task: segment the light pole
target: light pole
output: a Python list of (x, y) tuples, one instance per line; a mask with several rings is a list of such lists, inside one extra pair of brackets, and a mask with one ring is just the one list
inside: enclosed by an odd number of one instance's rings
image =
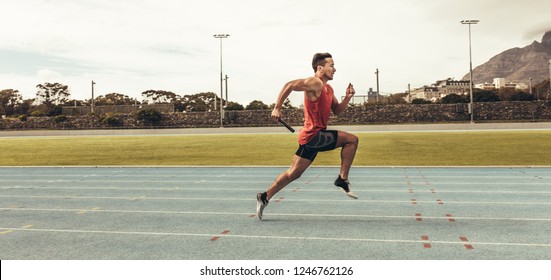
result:
[[(215, 38), (219, 38), (220, 40), (220, 100), (221, 98), (220, 105), (220, 127), (223, 127), (223, 65), (222, 60), (222, 39), (226, 38), (230, 36), (229, 34), (216, 34), (212, 36)], [(215, 101), (215, 110), (216, 108), (216, 99)]]
[(550, 76), (549, 83), (549, 90), (547, 96), (546, 100), (547, 99), (549, 99), (549, 95), (551, 92), (551, 60), (550, 58), (548, 65), (549, 63), (549, 78)]
[(225, 75), (224, 82), (225, 80), (225, 100), (226, 98), (225, 104), (227, 108), (228, 105), (228, 77), (229, 79), (228, 75)]
[(473, 92), (473, 80), (472, 61), (471, 40), (471, 26), (472, 24), (476, 24), (480, 21), (478, 20), (463, 20), (462, 19), (461, 24), (467, 24), (469, 27), (469, 51), (470, 71), (470, 105), (471, 123), (474, 123), (474, 111)]
[(377, 90), (376, 101), (378, 105), (379, 102), (379, 71), (377, 67), (375, 74), (376, 74), (376, 84)]
[(94, 87), (95, 83), (92, 79), (91, 84), (91, 113), (94, 113)]

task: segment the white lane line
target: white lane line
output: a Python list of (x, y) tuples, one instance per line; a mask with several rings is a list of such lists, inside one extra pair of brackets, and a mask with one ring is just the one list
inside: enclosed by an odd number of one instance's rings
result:
[[(152, 177), (151, 179), (135, 179), (133, 180), (129, 179), (121, 180), (116, 178), (104, 179), (83, 179), (79, 178), (73, 179), (24, 179), (20, 178), (10, 179), (1, 178), (0, 182), (9, 183), (14, 182), (19, 184), (28, 183), (38, 183), (42, 184), (59, 183), (140, 183), (150, 183), (161, 184), (165, 183), (194, 184), (228, 184), (228, 177), (225, 181), (223, 177), (218, 180), (209, 179), (209, 180), (201, 179), (203, 180), (160, 180), (157, 178)], [(468, 186), (472, 185), (476, 186), (480, 185), (489, 186), (497, 185), (498, 186), (504, 185), (509, 186), (525, 186), (542, 185), (551, 186), (550, 182), (543, 182), (540, 180), (536, 182), (527, 182), (525, 178), (518, 178), (523, 181), (515, 182), (511, 182), (511, 180), (504, 181), (488, 180), (489, 181), (474, 180), (471, 182), (465, 182), (463, 177), (463, 180), (443, 181), (435, 181), (429, 178), (432, 185), (455, 185)], [(385, 180), (381, 181), (367, 180), (356, 180), (351, 183), (363, 185), (397, 185), (395, 184), (401, 185), (405, 183), (404, 180), (391, 181)], [(240, 184), (261, 184), (272, 183), (276, 176), (274, 176), (266, 180), (231, 180), (231, 183)], [(305, 177), (304, 180), (295, 181), (297, 183), (303, 183), (307, 181)], [(314, 177), (309, 180), (318, 179)], [(242, 179), (244, 176), (240, 176)]]
[[(0, 198), (19, 198), (42, 199), (79, 199), (110, 200), (134, 200), (138, 199), (143, 200), (177, 200), (186, 201), (190, 200), (205, 201), (251, 201), (256, 199), (246, 198), (231, 198), (193, 197), (161, 197), (129, 196), (125, 197), (101, 196), (39, 196), (17, 195), (0, 195)], [(347, 203), (396, 204), (411, 203), (411, 200), (354, 200), (332, 199), (285, 199), (289, 202), (328, 202)], [(514, 205), (551, 205), (551, 202), (521, 201), (461, 201), (445, 200), (442, 204), (469, 204)], [(434, 204), (436, 200), (416, 200), (417, 203), (421, 203)]]
[[(258, 190), (258, 187), (248, 188), (239, 188), (201, 187), (187, 187), (183, 186), (167, 187), (137, 187), (115, 186), (37, 186), (17, 186), (0, 187), (3, 190), (27, 190), (25, 189), (42, 190), (50, 189), (61, 190), (67, 189), (74, 190), (140, 190), (151, 191), (155, 190), (180, 191), (203, 191), (207, 192), (216, 191), (253, 191)], [(519, 194), (551, 194), (551, 191), (519, 191), (497, 190), (445, 190), (437, 186), (432, 187), (438, 189), (437, 193), (478, 194), (510, 194), (514, 195)], [(404, 193), (408, 191), (405, 188), (399, 189), (363, 189), (355, 188), (354, 192), (375, 193)], [(314, 192), (332, 192), (335, 190), (331, 188), (302, 188), (301, 191)], [(428, 193), (432, 191), (427, 189), (422, 190), (418, 189), (416, 193)]]
[[(145, 178), (150, 177), (152, 181), (161, 178), (180, 178), (191, 177), (195, 178), (199, 175), (206, 175), (217, 178), (268, 178), (275, 179), (281, 170), (276, 170), (271, 173), (261, 174), (252, 174), (248, 172), (237, 174), (219, 174), (213, 175), (212, 172), (187, 172), (175, 171), (175, 173), (163, 174), (143, 174), (121, 173), (114, 172), (112, 173), (97, 173), (91, 172), (91, 174), (55, 174), (45, 173), (41, 174), (35, 173), (31, 174), (13, 173), (2, 174), (3, 180), (7, 178), (16, 177), (20, 179), (26, 179), (35, 177), (42, 178), (46, 177), (63, 178), (73, 178), (80, 179), (84, 178), (88, 179), (96, 177), (107, 177), (111, 179), (128, 178)], [(478, 175), (474, 174), (456, 175), (433, 175), (429, 174), (425, 175), (411, 174), (407, 174), (408, 178), (427, 178), (432, 180), (439, 179), (458, 179), (463, 181), (467, 178), (476, 179), (474, 178), (493, 179), (520, 179), (524, 180), (529, 179), (551, 178), (551, 177), (536, 175), (542, 173), (521, 174), (514, 176), (503, 175), (505, 176), (482, 174)], [(394, 175), (368, 174), (352, 174), (351, 178), (367, 178), (371, 179), (388, 178), (400, 179), (404, 178), (404, 173), (397, 173)], [(326, 175), (320, 174), (315, 176), (303, 176), (302, 179), (321, 178), (334, 178), (334, 175)]]
[[(192, 237), (210, 237), (218, 235), (220, 233), (190, 233), (168, 232), (145, 232), (123, 231), (110, 231), (88, 230), (53, 229), (33, 229), (11, 228), (0, 228), (0, 230), (15, 232), (21, 231), (26, 232), (54, 233), (85, 234), (97, 234), (120, 235), (136, 235), (159, 236)], [(317, 241), (340, 241), (363, 242), (392, 243), (424, 243), (427, 241), (421, 240), (380, 239), (368, 238), (346, 238), (326, 237), (304, 236), (274, 236), (252, 235), (241, 235), (229, 234), (224, 236), (224, 238), (262, 239), (302, 240)], [(541, 247), (551, 247), (551, 244), (539, 243), (517, 243), (495, 242), (474, 242), (470, 241), (469, 244), (474, 245), (501, 246)], [(430, 242), (434, 244), (451, 245), (463, 245), (464, 241), (445, 241), (431, 240)]]
[[(195, 211), (176, 211), (154, 210), (131, 210), (101, 209), (97, 208), (91, 209), (57, 209), (35, 208), (0, 208), (0, 211), (23, 211), (46, 212), (74, 212), (85, 211), (88, 213), (119, 213), (142, 214), (168, 214), (191, 215), (220, 215), (244, 216), (249, 216), (253, 213), (227, 212), (217, 212)], [(290, 213), (288, 214), (282, 213), (269, 214), (275, 217), (305, 217), (328, 218), (355, 218), (378, 219), (414, 219), (418, 216), (384, 215), (371, 215), (349, 214), (302, 214)], [(551, 218), (533, 218), (511, 217), (468, 217), (454, 216), (454, 220), (487, 220), (492, 221), (496, 220), (515, 221), (522, 221), (551, 222)], [(446, 216), (440, 217), (436, 216), (423, 216), (423, 219), (447, 220), (450, 218)]]

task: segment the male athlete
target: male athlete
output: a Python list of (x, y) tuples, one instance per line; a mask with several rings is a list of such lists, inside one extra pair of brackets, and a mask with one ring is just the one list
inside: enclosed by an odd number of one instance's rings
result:
[(303, 173), (313, 162), (318, 152), (332, 150), (341, 147), (341, 166), (340, 173), (334, 184), (345, 192), (347, 196), (355, 199), (359, 198), (350, 190), (350, 184), (348, 180), (349, 171), (353, 161), (358, 145), (358, 138), (354, 135), (346, 132), (326, 129), (331, 110), (335, 114), (340, 114), (346, 109), (350, 100), (354, 95), (355, 91), (352, 84), (348, 85), (344, 99), (340, 104), (334, 94), (333, 89), (327, 82), (332, 79), (336, 71), (332, 57), (329, 53), (316, 53), (311, 64), (316, 75), (305, 79), (300, 79), (288, 82), (279, 93), (275, 107), (270, 115), (275, 121), (282, 117), (281, 110), (283, 103), (293, 91), (304, 91), (304, 127), (300, 130), (298, 140), (299, 146), (295, 154), (291, 167), (286, 171), (280, 174), (266, 192), (257, 194), (257, 217), (262, 220), (263, 211), (272, 197), (291, 182), (299, 178)]

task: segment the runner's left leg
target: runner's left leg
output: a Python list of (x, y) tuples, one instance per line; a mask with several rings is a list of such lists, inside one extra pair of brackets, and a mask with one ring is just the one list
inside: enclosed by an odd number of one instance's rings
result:
[(342, 179), (348, 179), (349, 172), (353, 161), (355, 156), (359, 141), (358, 137), (350, 133), (345, 132), (341, 131), (338, 131), (337, 147), (342, 147), (341, 152), (341, 164), (340, 175)]
[(268, 201), (272, 197), (278, 192), (293, 181), (299, 178), (310, 165), (311, 165), (312, 161), (308, 159), (302, 158), (296, 155), (294, 155), (293, 163), (289, 169), (279, 175), (267, 191), (267, 197)]

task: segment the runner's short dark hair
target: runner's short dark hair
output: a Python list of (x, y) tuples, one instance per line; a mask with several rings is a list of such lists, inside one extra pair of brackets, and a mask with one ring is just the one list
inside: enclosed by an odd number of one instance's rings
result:
[(317, 66), (324, 66), (327, 58), (332, 58), (332, 55), (329, 53), (316, 53), (313, 58), (312, 62), (312, 66), (315, 73), (317, 70)]

